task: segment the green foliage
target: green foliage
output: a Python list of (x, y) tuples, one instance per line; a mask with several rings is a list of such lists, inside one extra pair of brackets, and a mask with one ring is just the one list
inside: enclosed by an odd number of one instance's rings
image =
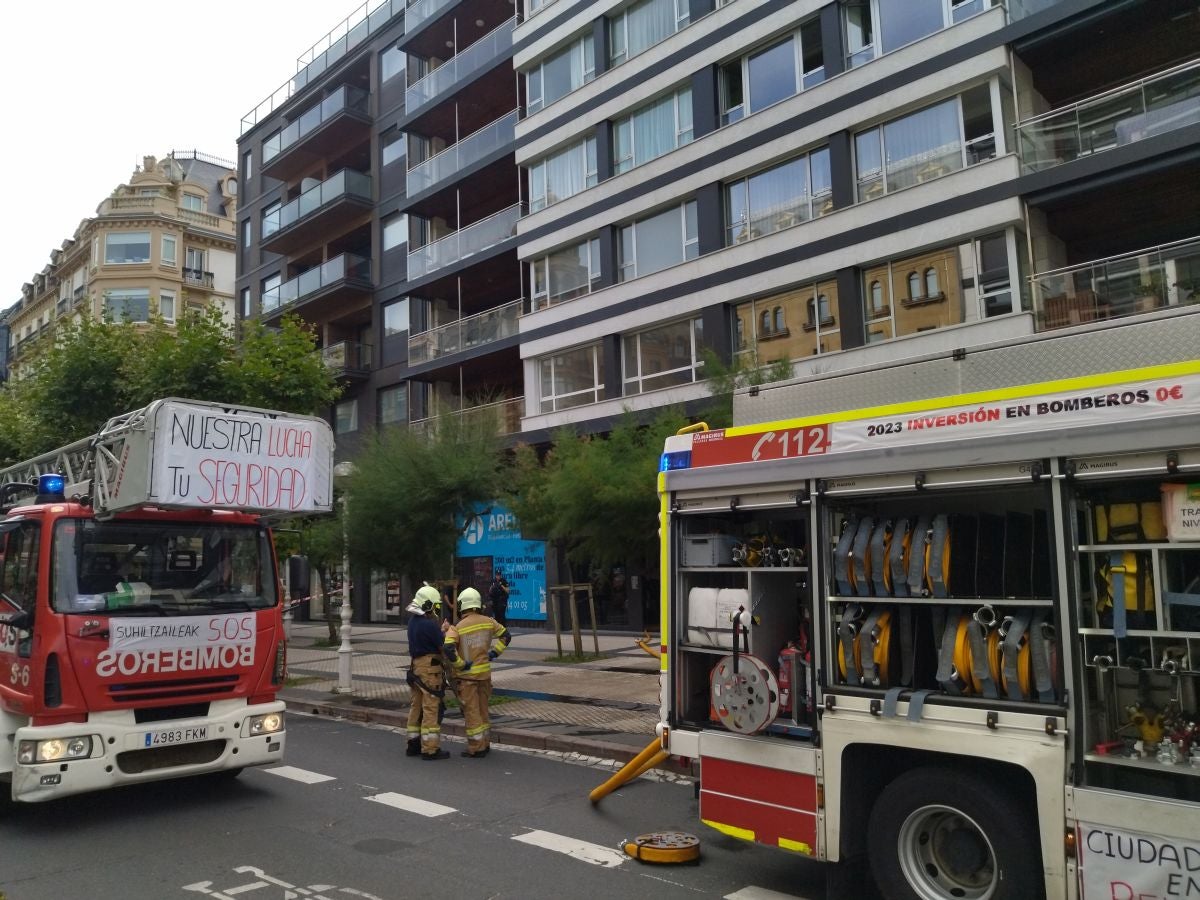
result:
[(295, 316), (285, 316), (277, 330), (267, 328), (257, 321), (247, 323), (243, 337), (234, 359), (234, 371), (230, 380), (234, 396), (243, 404), (306, 414), (311, 414), (327, 407), (342, 393), (335, 377), (316, 351), (315, 332)]
[(567, 547), (568, 559), (604, 568), (621, 563), (637, 569), (655, 557), (658, 525), (657, 472), (664, 439), (687, 423), (678, 411), (663, 409), (651, 423), (642, 425), (628, 411), (607, 436), (578, 437), (566, 429), (555, 434), (554, 446), (541, 461), (526, 447), (516, 453), (510, 479), (510, 502), (524, 532), (546, 537)]
[(467, 520), (477, 506), (492, 501), (501, 488), (501, 452), (494, 420), (469, 416), (444, 416), (437, 420), (435, 433), (428, 436), (410, 429), (391, 429), (369, 443), (355, 461), (355, 469), (348, 482), (348, 536), (352, 558), (359, 564), (411, 576), (415, 582), (448, 576), (461, 521)]
[(745, 356), (736, 357), (732, 364), (726, 364), (712, 349), (704, 349), (703, 354), (704, 366), (703, 370), (711, 397), (711, 401), (703, 416), (709, 427), (714, 429), (728, 427), (733, 424), (733, 396), (736, 390), (751, 386), (786, 380), (792, 377), (792, 365), (789, 359), (780, 359), (761, 365)]

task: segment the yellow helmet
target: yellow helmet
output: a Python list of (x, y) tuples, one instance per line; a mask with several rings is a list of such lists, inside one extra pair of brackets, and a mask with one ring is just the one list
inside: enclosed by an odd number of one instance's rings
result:
[(436, 588), (428, 584), (424, 585), (418, 589), (408, 608), (408, 612), (419, 613), (425, 613), (435, 610), (440, 611), (441, 603), (441, 595)]
[(482, 609), (482, 599), (480, 593), (474, 587), (467, 587), (458, 595), (457, 604), (460, 613), (470, 610), (478, 610)]

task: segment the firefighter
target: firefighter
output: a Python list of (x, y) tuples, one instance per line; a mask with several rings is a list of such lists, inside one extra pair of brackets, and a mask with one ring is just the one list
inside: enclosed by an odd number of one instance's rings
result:
[(457, 604), (460, 620), (445, 635), (445, 652), (458, 674), (457, 691), (464, 714), (468, 747), (461, 755), (470, 758), (483, 758), (489, 751), (491, 677), (490, 663), (503, 652), (511, 641), (511, 636), (506, 627), (482, 613), (482, 599), (478, 590), (468, 587), (458, 595)]
[(440, 748), (440, 722), (444, 710), (443, 635), (441, 624), (441, 596), (436, 588), (426, 584), (419, 588), (406, 610), (412, 614), (408, 626), (408, 641), (411, 664), (406, 676), (411, 692), (411, 702), (407, 728), (407, 756), (420, 756), (426, 760), (447, 759), (450, 754)]

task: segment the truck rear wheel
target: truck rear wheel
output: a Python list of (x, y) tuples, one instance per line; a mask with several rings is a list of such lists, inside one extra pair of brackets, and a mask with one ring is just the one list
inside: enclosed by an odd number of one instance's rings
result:
[(873, 808), (868, 825), (868, 849), (872, 873), (881, 892), (887, 900), (1030, 900), (1044, 895), (1036, 827), (1029, 816), (1003, 792), (982, 780), (950, 769), (923, 768), (902, 774), (881, 792)]

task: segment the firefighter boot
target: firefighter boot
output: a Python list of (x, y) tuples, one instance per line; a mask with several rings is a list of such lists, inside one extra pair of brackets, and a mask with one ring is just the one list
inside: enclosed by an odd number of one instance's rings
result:
[(406, 756), (413, 757), (421, 755), (420, 737), (407, 739)]
[(423, 760), (435, 760), (446, 759), (450, 757), (449, 751), (439, 749), (437, 751), (430, 753), (422, 753), (421, 755)]

